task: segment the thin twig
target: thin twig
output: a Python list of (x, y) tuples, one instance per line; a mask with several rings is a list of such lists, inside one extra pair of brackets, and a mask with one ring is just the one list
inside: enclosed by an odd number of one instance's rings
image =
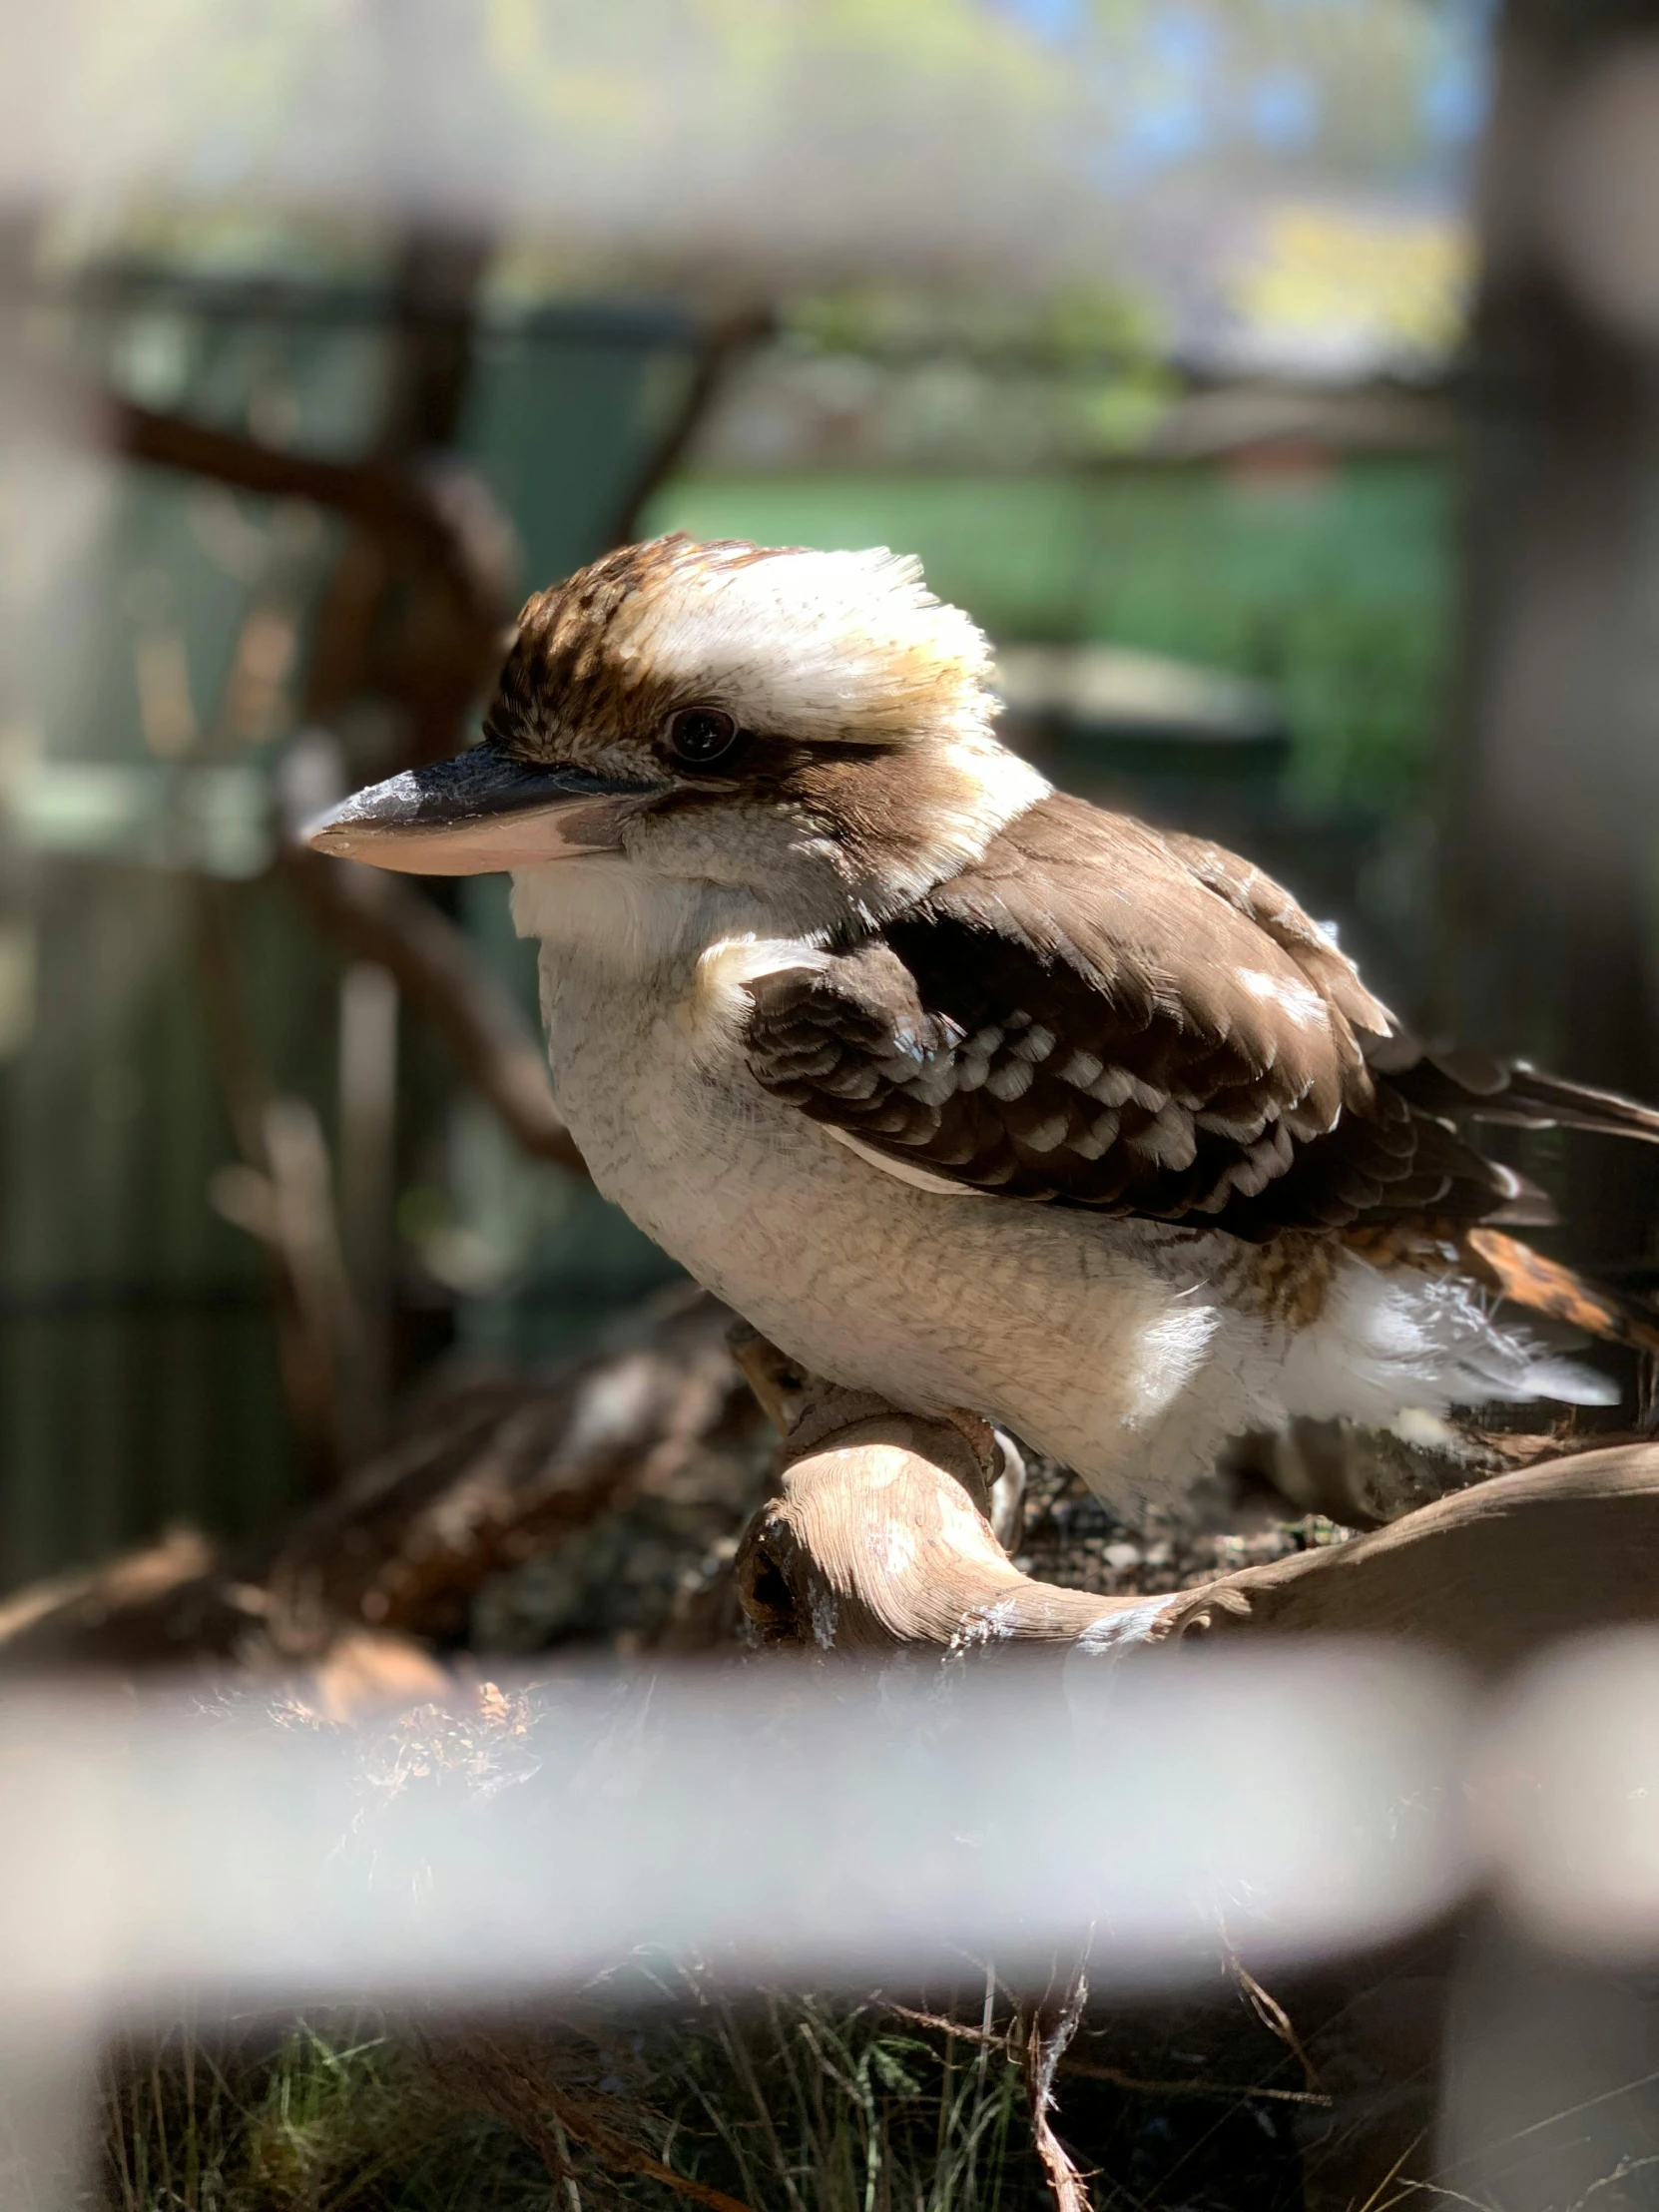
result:
[(1326, 2092), (1195, 2080), (1153, 2079), (1131, 2075), (1120, 2069), (1067, 2053), (1061, 2060), (1061, 2071), (1085, 2078), (1098, 2079), (1135, 2093), (1154, 2096), (1186, 2096), (1223, 2100), (1264, 2099), (1329, 2108), (1334, 2100)]
[(1057, 2067), (1081, 2020), (1089, 1987), (1082, 1967), (1076, 1969), (1058, 2003), (1046, 2001), (1033, 2010), (1025, 2038), (1024, 2062), (1034, 2142), (1059, 2212), (1090, 2212), (1089, 2194), (1084, 2177), (1054, 2131), (1051, 2117), (1054, 2107), (1053, 2082)]
[(772, 333), (775, 319), (768, 310), (748, 308), (710, 324), (702, 333), (692, 371), (675, 413), (617, 506), (611, 535), (615, 544), (628, 544), (636, 538), (651, 499), (681, 463), (737, 357)]
[(1292, 2021), (1277, 1999), (1262, 1985), (1237, 1956), (1230, 1953), (1227, 1961), (1229, 1969), (1241, 1991), (1263, 2024), (1285, 2044), (1303, 2068), (1307, 2089), (1318, 2094), (1323, 2093), (1323, 2083), (1316, 2067), (1304, 2047)]
[[(1067, 2050), (1060, 2056), (1059, 2071), (1083, 2078), (1100, 2080), (1135, 2094), (1154, 2096), (1181, 2096), (1223, 2101), (1262, 2099), (1329, 2109), (1334, 2099), (1326, 2091), (1193, 2079), (1143, 2077)], [(882, 1998), (883, 2007), (896, 2016), (946, 2036), (976, 2043), (985, 2055), (994, 2050), (1017, 2056), (1016, 2046), (1009, 2037), (944, 2016)]]

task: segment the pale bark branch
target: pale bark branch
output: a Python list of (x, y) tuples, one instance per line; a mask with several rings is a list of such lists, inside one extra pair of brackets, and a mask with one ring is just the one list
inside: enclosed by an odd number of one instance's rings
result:
[[(967, 1417), (922, 1419), (863, 1395), (798, 1380), (776, 1492), (747, 1529), (737, 1558), (738, 1591), (761, 1641), (869, 1652), (914, 1645), (954, 1651), (1008, 1643), (1070, 1643), (1096, 1649), (1204, 1634), (1380, 1634), (1442, 1648), (1487, 1674), (1511, 1667), (1543, 1643), (1580, 1629), (1659, 1618), (1659, 1441), (1642, 1437), (1487, 1479), (1365, 1535), (1220, 1576), (1194, 1589), (1156, 1596), (1099, 1596), (1042, 1582), (1019, 1571), (994, 1536), (985, 1508), (996, 1463), (992, 1432)], [(753, 1372), (758, 1356), (750, 1345), (738, 1357)]]
[(1057, 2212), (1092, 2212), (1088, 2183), (1054, 2130), (1054, 2076), (1079, 2026), (1089, 1989), (1085, 1972), (1079, 1966), (1059, 1995), (1052, 1992), (1031, 2012), (1026, 2027), (1022, 2057), (1033, 2138)]
[[(1094, 1595), (1035, 1580), (1015, 1567), (993, 1532), (987, 1512), (998, 1465), (994, 1431), (968, 1418), (928, 1420), (898, 1412), (872, 1396), (820, 1386), (791, 1430), (777, 1494), (752, 1522), (740, 1549), (736, 1567), (743, 1605), (763, 1641), (864, 1651), (909, 1644), (959, 1648), (1005, 1640), (1068, 1644), (1112, 1617), (1144, 1607), (1145, 1599)], [(747, 1371), (753, 1356), (738, 1348)]]

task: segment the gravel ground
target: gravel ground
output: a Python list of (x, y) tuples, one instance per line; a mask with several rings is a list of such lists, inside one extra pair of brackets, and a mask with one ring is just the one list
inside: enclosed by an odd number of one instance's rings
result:
[(1350, 1532), (1320, 1514), (1282, 1519), (1254, 1495), (1243, 1504), (1216, 1492), (1199, 1492), (1180, 1506), (1132, 1524), (1094, 1496), (1070, 1469), (1035, 1456), (1029, 1461), (1024, 1534), (1015, 1562), (1033, 1577), (1102, 1594), (1154, 1595), (1192, 1587), (1238, 1569), (1347, 1539)]

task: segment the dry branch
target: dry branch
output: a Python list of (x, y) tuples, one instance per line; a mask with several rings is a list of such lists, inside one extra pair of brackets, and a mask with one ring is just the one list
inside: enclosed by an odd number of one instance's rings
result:
[(298, 1520), (264, 1564), (261, 1579), (271, 1592), (273, 1641), (301, 1656), (323, 1646), (341, 1621), (422, 1636), (447, 1636), (464, 1623), (467, 1603), (489, 1575), (556, 1547), (561, 1537), (630, 1496), (664, 1482), (719, 1430), (740, 1427), (750, 1408), (725, 1343), (727, 1312), (701, 1294), (681, 1299), (677, 1312), (659, 1313), (630, 1342), (577, 1363), (547, 1382), (482, 1383), (413, 1425), (407, 1439)]
[(1091, 2196), (1085, 2179), (1058, 2136), (1053, 2125), (1055, 2074), (1080, 2024), (1088, 1992), (1087, 1976), (1080, 1967), (1059, 1995), (1052, 1993), (1033, 2009), (1026, 2024), (1022, 2058), (1033, 2137), (1057, 2212), (1090, 2212)]
[(1006, 1642), (1152, 1643), (1197, 1633), (1390, 1634), (1453, 1651), (1483, 1671), (1501, 1670), (1554, 1637), (1589, 1627), (1659, 1618), (1659, 1441), (1640, 1438), (1494, 1477), (1349, 1542), (1308, 1550), (1165, 1596), (1094, 1596), (1033, 1579), (1016, 1568), (994, 1536), (986, 1511), (996, 1460), (993, 1433), (970, 1418), (919, 1419), (870, 1398), (799, 1381), (793, 1398), (778, 1399), (791, 1426), (775, 1496), (754, 1519), (740, 1547), (737, 1577), (746, 1612), (764, 1642), (868, 1651), (916, 1644), (950, 1651)]
[(737, 1571), (744, 1609), (766, 1643), (807, 1642), (826, 1649), (878, 1650), (908, 1643), (954, 1649), (995, 1641), (1072, 1642), (1097, 1624), (1143, 1605), (1139, 1598), (1100, 1596), (1037, 1581), (1017, 1570), (997, 1540), (986, 1515), (999, 1461), (994, 1432), (983, 1422), (930, 1420), (902, 1414), (869, 1395), (824, 1388), (789, 1436), (778, 1493), (752, 1522), (738, 1554)]
[(1250, 1567), (1169, 1601), (1168, 1632), (1393, 1635), (1446, 1648), (1483, 1672), (1504, 1671), (1553, 1638), (1585, 1630), (1659, 1619), (1659, 1440), (1643, 1437), (1564, 1456), (1479, 1482), (1349, 1542)]
[(492, 1574), (546, 1553), (599, 1516), (736, 1458), (741, 1481), (752, 1462), (758, 1488), (764, 1453), (761, 1419), (726, 1351), (727, 1312), (702, 1294), (678, 1294), (674, 1309), (656, 1308), (620, 1342), (540, 1379), (510, 1378), (441, 1386), (413, 1409), (403, 1439), (314, 1505), (265, 1551), (229, 1559), (190, 1533), (12, 1597), (0, 1612), (0, 1673), (91, 1667), (123, 1674), (192, 1662), (264, 1669), (326, 1661), (341, 1703), (364, 1705), (412, 1674), (421, 1641), (448, 1641), (465, 1623), (470, 1601)]
[(653, 449), (619, 503), (612, 531), (613, 542), (626, 545), (637, 537), (650, 501), (684, 459), (733, 365), (743, 353), (773, 333), (776, 319), (766, 309), (748, 308), (711, 322), (701, 333), (691, 373), (679, 403)]
[[(1058, 2071), (1084, 2079), (1097, 2080), (1139, 2095), (1160, 2098), (1169, 2096), (1220, 2099), (1231, 2102), (1255, 2098), (1326, 2108), (1334, 2102), (1330, 2095), (1321, 2090), (1295, 2090), (1269, 2085), (1211, 2080), (1202, 2076), (1152, 2078), (1082, 2056), (1069, 2046), (1058, 2057)], [(922, 2010), (883, 1994), (880, 2001), (885, 2012), (949, 2039), (957, 2039), (1006, 2054), (1019, 2055), (1020, 2047), (1014, 2036), (938, 2013)]]
[(463, 613), (493, 636), (504, 618), (507, 582), (500, 574), (495, 540), (470, 527), (477, 509), (440, 495), (433, 481), (384, 461), (339, 462), (295, 453), (111, 395), (103, 401), (107, 434), (113, 449), (128, 458), (185, 472), (266, 498), (302, 500), (342, 516), (440, 581)]

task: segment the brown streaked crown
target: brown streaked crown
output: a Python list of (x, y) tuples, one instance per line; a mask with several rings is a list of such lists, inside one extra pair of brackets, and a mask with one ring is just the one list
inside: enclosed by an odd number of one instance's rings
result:
[(675, 683), (644, 668), (632, 644), (640, 600), (699, 574), (712, 575), (746, 562), (775, 556), (737, 540), (696, 544), (683, 533), (618, 548), (526, 601), (484, 725), (489, 737), (524, 758), (546, 758), (579, 735), (649, 741), (677, 700)]
[(679, 707), (710, 704), (731, 713), (755, 736), (817, 746), (887, 748), (930, 730), (985, 730), (995, 707), (986, 689), (989, 652), (971, 620), (925, 591), (917, 564), (885, 553), (825, 553), (728, 541), (701, 543), (679, 534), (614, 551), (527, 602), (485, 726), (494, 741), (523, 759), (604, 760), (610, 768), (660, 766), (659, 740), (666, 718)]

